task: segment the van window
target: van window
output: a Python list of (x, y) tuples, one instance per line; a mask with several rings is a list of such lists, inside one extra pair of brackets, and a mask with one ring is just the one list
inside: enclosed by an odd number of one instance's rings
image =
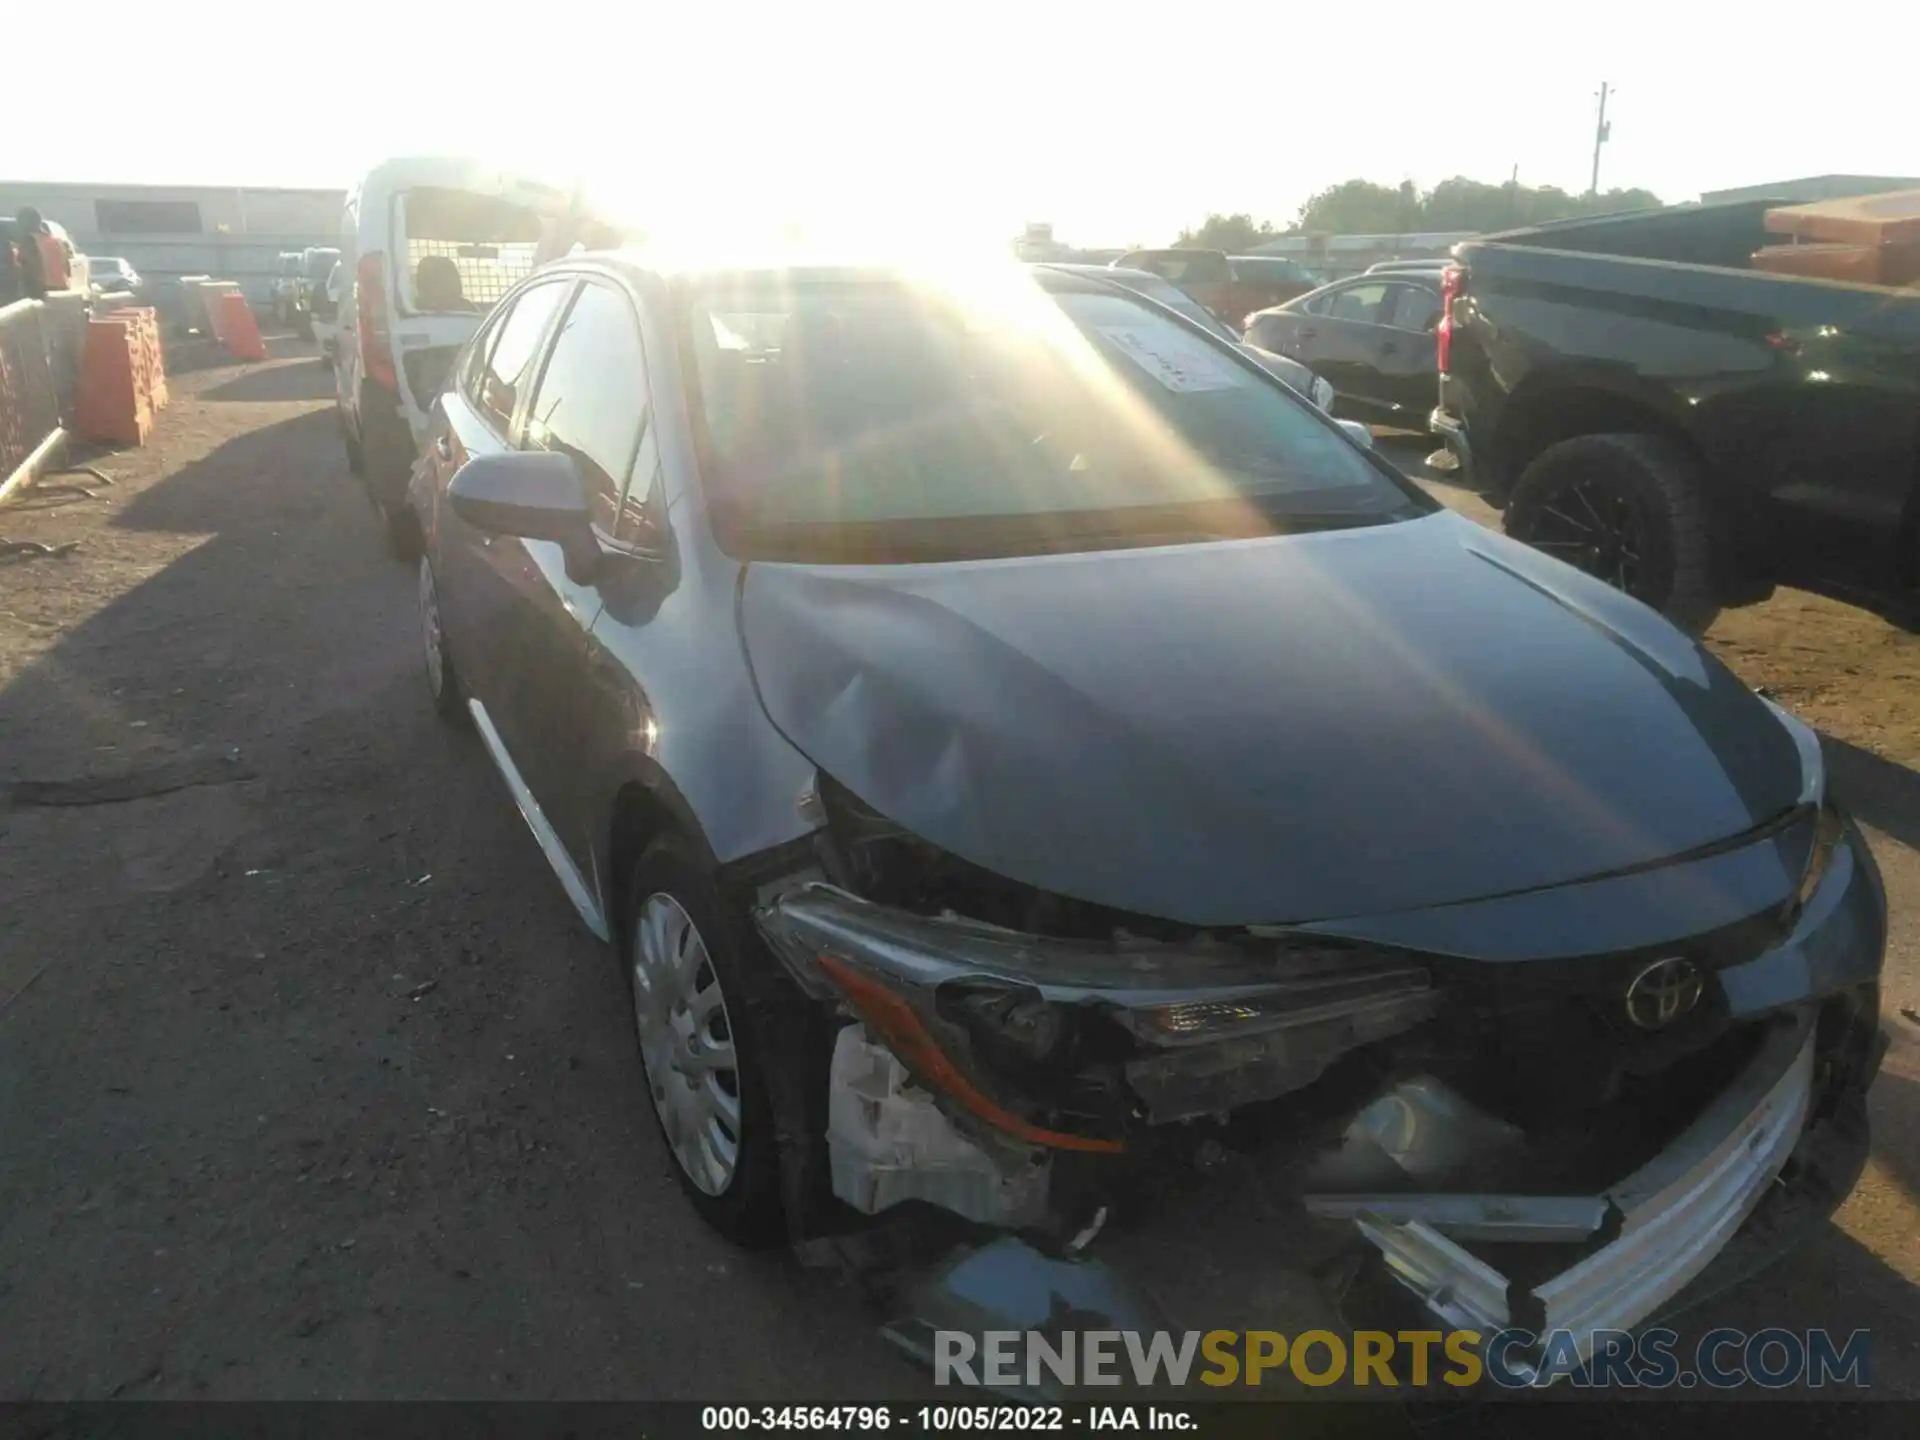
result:
[[(396, 281), (403, 313), (484, 313), (534, 270), (543, 221), (535, 210), (472, 192), (434, 187), (417, 187), (396, 197), (394, 251), (405, 256), (405, 265)], [(422, 262), (427, 262), (423, 285)]]

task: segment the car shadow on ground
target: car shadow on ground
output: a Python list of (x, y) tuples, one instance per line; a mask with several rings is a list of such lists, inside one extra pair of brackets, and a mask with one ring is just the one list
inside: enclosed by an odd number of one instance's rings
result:
[[(182, 375), (235, 365), (235, 359), (215, 337), (205, 333), (182, 333), (171, 321), (162, 321), (166, 328), (164, 339), (164, 364), (169, 375)], [(314, 341), (288, 333), (263, 333), (268, 362), (295, 359), (319, 359)]]
[(322, 357), (295, 357), (309, 359), (307, 364), (276, 364), (250, 369), (203, 392), (203, 399), (224, 402), (296, 402), (334, 399), (336, 391), (332, 366)]
[(235, 436), (136, 493), (113, 492), (112, 529), (194, 536), (190, 549), (128, 589), (96, 569), (99, 604), (0, 688), (4, 779), (113, 780), (81, 794), (106, 803), (16, 805), (0, 812), (0, 894), (10, 991), (0, 1015), (0, 1332), (0, 1397), (161, 1398), (633, 1398), (923, 1394), (921, 1378), (880, 1343), (856, 1295), (783, 1254), (743, 1254), (708, 1232), (682, 1198), (647, 1106), (620, 968), (580, 927), (478, 744), (435, 721), (420, 676), (412, 570), (388, 561), (323, 407)]
[(1920, 849), (1920, 772), (1863, 748), (1827, 735), (1822, 736), (1833, 792), (1858, 819), (1911, 848)]

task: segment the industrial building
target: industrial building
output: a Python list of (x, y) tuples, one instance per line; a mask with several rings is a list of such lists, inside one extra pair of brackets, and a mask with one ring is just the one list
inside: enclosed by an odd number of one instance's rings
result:
[(1920, 178), (1848, 175), (1824, 175), (1707, 192), (1701, 194), (1702, 204), (1776, 199), (1796, 204), (1920, 188)]
[(267, 298), (279, 252), (337, 243), (345, 197), (345, 190), (0, 181), (0, 215), (11, 215), (27, 205), (62, 225), (82, 253), (125, 257), (147, 280), (165, 285), (183, 275), (201, 274), (236, 280), (256, 302)]

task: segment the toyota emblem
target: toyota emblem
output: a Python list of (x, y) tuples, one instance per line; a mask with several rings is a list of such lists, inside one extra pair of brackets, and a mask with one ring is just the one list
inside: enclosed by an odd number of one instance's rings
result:
[(1637, 1028), (1650, 1031), (1663, 1029), (1692, 1010), (1702, 994), (1705, 980), (1697, 966), (1685, 957), (1667, 957), (1649, 964), (1634, 977), (1626, 991), (1625, 1006), (1627, 1017)]

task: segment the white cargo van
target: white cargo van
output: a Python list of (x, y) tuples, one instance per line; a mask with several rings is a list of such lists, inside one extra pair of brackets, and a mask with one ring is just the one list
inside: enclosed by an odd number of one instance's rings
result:
[(457, 352), (507, 290), (546, 260), (565, 253), (577, 242), (597, 249), (619, 242), (617, 230), (580, 212), (570, 191), (468, 159), (436, 157), (391, 160), (374, 167), (347, 196), (341, 239), (342, 293), (354, 297), (339, 309), (336, 345), (340, 418), (350, 467), (361, 476), (385, 523), (389, 545), (404, 559), (414, 554), (418, 532), (404, 500), (408, 481), (431, 407)]

